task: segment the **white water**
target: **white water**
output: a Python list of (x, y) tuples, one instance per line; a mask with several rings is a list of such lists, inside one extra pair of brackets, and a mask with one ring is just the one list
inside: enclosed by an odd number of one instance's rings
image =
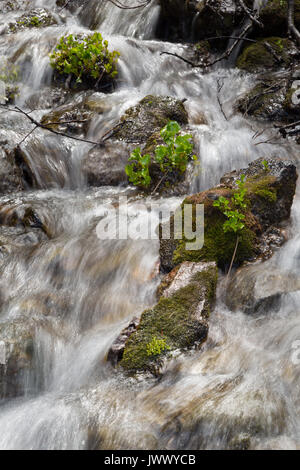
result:
[[(53, 238), (33, 249), (2, 260), (0, 321), (5, 322), (24, 317), (36, 320), (35, 370), (24, 379), (25, 393), (21, 398), (3, 401), (0, 408), (0, 449), (75, 449), (99, 447), (105, 449), (163, 448), (174, 449), (225, 448), (234, 446), (234, 439), (251, 438), (251, 448), (300, 448), (299, 383), (300, 367), (291, 363), (292, 343), (300, 339), (299, 292), (290, 295), (283, 301), (279, 312), (253, 318), (227, 310), (220, 298), (211, 316), (209, 338), (203, 349), (169, 363), (161, 382), (127, 380), (104, 362), (109, 345), (131, 318), (155, 302), (155, 290), (159, 282), (157, 274), (158, 241), (100, 241), (96, 236), (97, 212), (102, 202), (114, 202), (126, 189), (112, 188), (87, 189), (81, 170), (81, 161), (89, 146), (35, 130), (34, 136), (23, 145), (41, 190), (0, 198), (1, 207), (10, 209), (30, 204), (46, 222)], [(217, 69), (205, 75), (173, 58), (159, 55), (164, 50), (183, 54), (185, 46), (152, 40), (158, 15), (158, 7), (154, 1), (143, 14), (139, 11), (120, 12), (108, 3), (103, 9), (91, 0), (84, 12), (73, 15), (64, 12), (65, 22), (53, 27), (28, 30), (16, 34), (0, 36), (0, 53), (13, 61), (21, 68), (22, 83), (18, 105), (25, 107), (35, 93), (47, 94), (51, 78), (48, 55), (59, 36), (68, 32), (88, 31), (89, 26), (105, 32), (111, 46), (121, 51), (119, 83), (114, 93), (103, 96), (108, 110), (90, 125), (89, 137), (96, 140), (113, 125), (126, 109), (150, 93), (185, 98), (201, 164), (201, 171), (191, 183), (190, 192), (207, 188), (217, 183), (226, 171), (241, 167), (260, 156), (277, 155), (298, 159), (295, 150), (287, 145), (254, 144), (266, 138), (252, 139), (260, 124), (248, 121), (234, 112), (233, 105), (239, 95), (251, 86), (252, 79), (233, 69)], [(292, 211), (291, 239), (266, 266), (299, 273), (299, 200), (297, 196)], [(0, 112), (1, 136), (18, 143), (31, 128), (30, 124), (18, 114)], [(216, 96), (217, 79), (224, 81), (220, 97), (227, 120), (222, 113)], [(39, 118), (49, 110), (40, 109), (31, 114)], [(49, 1), (37, 0), (35, 6), (49, 6)], [(51, 303), (42, 302), (45, 296), (51, 297)], [(203, 114), (207, 124), (200, 124)], [(133, 200), (136, 192), (128, 191)]]

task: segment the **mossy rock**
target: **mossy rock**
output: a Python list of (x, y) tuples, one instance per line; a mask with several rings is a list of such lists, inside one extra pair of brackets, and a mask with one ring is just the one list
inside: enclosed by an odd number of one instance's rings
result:
[[(262, 158), (250, 163), (247, 168), (224, 175), (219, 186), (186, 198), (181, 207), (183, 216), (185, 204), (204, 204), (204, 246), (199, 250), (186, 250), (186, 243), (191, 241), (184, 238), (178, 240), (174, 238), (174, 218), (170, 219), (171, 231), (171, 239), (160, 239), (160, 249), (161, 271), (168, 272), (175, 266), (186, 260), (195, 262), (215, 260), (220, 268), (225, 269), (230, 263), (236, 242), (237, 236), (234, 232), (224, 232), (223, 227), (226, 218), (220, 210), (212, 204), (221, 196), (231, 199), (232, 195), (237, 189), (236, 181), (244, 174), (246, 179), (245, 185), (246, 191), (245, 201), (248, 206), (244, 212), (245, 218), (244, 222), (245, 226), (239, 235), (239, 242), (235, 258), (235, 264), (240, 265), (247, 260), (252, 260), (259, 256), (262, 251), (260, 237), (271, 227), (277, 226), (284, 220), (289, 218), (295, 192), (297, 176), (296, 169), (292, 162), (269, 157), (264, 166)], [(193, 231), (197, 228), (194, 214), (192, 221)]]
[(20, 18), (13, 23), (9, 23), (9, 31), (14, 33), (15, 32), (22, 30), (26, 28), (39, 28), (51, 26), (57, 24), (56, 20), (48, 10), (41, 8), (36, 9), (32, 10), (27, 13), (23, 14)]
[[(293, 61), (298, 52), (293, 43), (288, 39), (277, 37), (270, 37), (261, 40), (256, 43), (247, 46), (237, 60), (237, 67), (248, 72), (257, 72), (274, 69), (281, 67), (288, 67)], [(272, 54), (267, 46), (270, 45), (274, 52), (274, 54)], [(279, 60), (279, 61), (275, 59), (275, 55)]]
[[(263, 31), (257, 28), (255, 32), (256, 34), (273, 35), (277, 35), (279, 34), (283, 36), (287, 34), (287, 7), (288, 3), (287, 0), (269, 0), (264, 8), (261, 9), (260, 14), (260, 18), (264, 25)], [(294, 18), (295, 24), (298, 29), (300, 28), (300, 0), (294, 0), (295, 7)]]
[[(137, 329), (126, 342), (124, 354), (120, 364), (126, 371), (134, 373), (139, 371), (157, 374), (165, 358), (176, 350), (185, 350), (200, 344), (206, 339), (208, 331), (208, 320), (210, 313), (210, 308), (214, 299), (217, 279), (217, 271), (215, 263), (203, 263), (199, 265), (192, 263), (187, 263), (181, 267), (184, 273), (187, 268), (192, 274), (185, 285), (177, 290), (169, 287), (154, 307), (143, 312)], [(148, 346), (155, 337), (163, 341), (166, 346), (161, 352), (154, 355), (149, 355)], [(176, 274), (180, 276), (180, 269)]]
[(123, 124), (120, 128), (113, 136), (117, 139), (124, 140), (125, 142), (144, 143), (156, 132), (160, 130), (171, 120), (177, 121), (181, 125), (188, 124), (188, 116), (182, 101), (172, 97), (166, 96), (147, 95), (135, 106), (128, 109), (121, 118), (121, 123)]

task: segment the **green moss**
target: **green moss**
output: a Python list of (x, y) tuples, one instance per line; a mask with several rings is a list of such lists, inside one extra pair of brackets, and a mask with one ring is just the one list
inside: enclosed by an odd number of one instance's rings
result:
[(217, 273), (215, 267), (209, 267), (206, 272), (200, 272), (194, 275), (190, 283), (185, 287), (179, 290), (169, 298), (162, 297), (154, 308), (147, 310), (142, 314), (140, 323), (138, 329), (127, 341), (122, 361), (119, 363), (126, 371), (146, 371), (155, 372), (163, 357), (169, 354), (169, 350), (163, 350), (159, 356), (152, 357), (147, 354), (147, 345), (152, 341), (153, 337), (164, 339), (170, 350), (190, 348), (196, 343), (206, 339), (207, 333), (207, 327), (196, 318), (196, 313), (199, 303), (204, 300), (203, 316), (208, 318), (210, 313), (210, 303), (214, 298), (217, 279)]
[(265, 174), (265, 169), (260, 176), (259, 174), (254, 178), (248, 178), (247, 183), (247, 189), (249, 194), (258, 196), (266, 201), (275, 203), (277, 199), (277, 189), (272, 185), (276, 182), (276, 177), (269, 175), (264, 176)]
[[(186, 250), (185, 247), (187, 240), (183, 239), (177, 241), (177, 246), (173, 255), (173, 261), (175, 265), (185, 260), (193, 261), (197, 262), (206, 260), (209, 261), (216, 261), (218, 265), (223, 268), (231, 261), (236, 242), (236, 235), (232, 232), (228, 232), (224, 233), (223, 225), (226, 220), (225, 216), (217, 209), (211, 215), (205, 217), (204, 228), (204, 245), (201, 250)], [(252, 257), (254, 253), (255, 239), (255, 235), (251, 229), (246, 226), (243, 230), (239, 238), (239, 243), (236, 255), (235, 262), (240, 263), (244, 260)]]
[(239, 57), (236, 64), (238, 68), (245, 70), (249, 72), (255, 72), (261, 69), (265, 70), (266, 68), (270, 69), (278, 65), (274, 57), (265, 47), (264, 43), (267, 42), (271, 45), (275, 52), (277, 56), (282, 59), (282, 64), (286, 66), (290, 63), (291, 59), (288, 53), (288, 51), (292, 43), (288, 39), (284, 39), (279, 37), (271, 37), (269, 38), (263, 39), (256, 43), (248, 46), (244, 49), (242, 53)]

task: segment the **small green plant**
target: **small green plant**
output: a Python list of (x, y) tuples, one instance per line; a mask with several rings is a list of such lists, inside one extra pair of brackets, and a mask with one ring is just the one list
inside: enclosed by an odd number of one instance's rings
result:
[(263, 166), (265, 171), (269, 171), (269, 166), (267, 160), (263, 160), (262, 163)]
[(238, 186), (238, 190), (234, 192), (230, 200), (222, 196), (216, 201), (214, 201), (213, 206), (218, 207), (221, 211), (227, 218), (223, 225), (223, 232), (233, 232), (237, 235), (235, 249), (231, 261), (227, 277), (228, 281), (237, 249), (239, 241), (239, 235), (245, 226), (244, 222), (245, 216), (243, 212), (247, 207), (245, 200), (246, 193), (245, 182), (245, 176), (246, 175), (242, 174), (239, 180), (236, 181)]
[(154, 335), (151, 340), (147, 345), (146, 348), (147, 356), (157, 356), (164, 352), (168, 350), (170, 350), (170, 346), (168, 346), (165, 339), (163, 338), (158, 338)]
[(84, 78), (93, 79), (98, 82), (106, 77), (114, 78), (117, 74), (117, 62), (120, 55), (117, 51), (110, 52), (108, 48), (108, 43), (98, 31), (88, 36), (80, 35), (76, 36), (70, 35), (61, 37), (58, 44), (50, 56), (50, 62), (52, 67), (60, 74), (71, 75), (75, 78), (77, 83), (81, 83)]
[[(159, 164), (161, 172), (165, 174), (172, 170), (177, 170), (183, 173), (186, 169), (188, 161), (191, 157), (193, 148), (192, 136), (191, 134), (179, 135), (181, 129), (179, 125), (176, 121), (169, 121), (167, 125), (161, 129), (160, 134), (165, 144), (156, 146), (155, 150), (154, 161)], [(148, 187), (151, 183), (151, 177), (149, 173), (149, 166), (151, 162), (151, 155), (149, 154), (141, 155), (141, 150), (138, 146), (131, 154), (129, 160), (130, 164), (126, 165), (125, 170), (130, 182), (137, 186)], [(197, 157), (193, 154), (192, 159), (197, 160)]]
[(240, 232), (245, 226), (243, 222), (246, 216), (241, 211), (246, 209), (245, 197), (246, 193), (245, 184), (245, 175), (241, 175), (241, 179), (237, 181), (238, 188), (239, 187), (238, 191), (234, 192), (231, 200), (228, 199), (222, 196), (216, 201), (214, 201), (213, 205), (219, 208), (223, 214), (229, 219), (224, 222), (223, 227), (224, 232), (232, 231), (236, 233)]
[(34, 16), (30, 18), (29, 23), (31, 26), (38, 27), (40, 26), (42, 22), (41, 21), (37, 16)]
[(0, 80), (6, 83), (13, 83), (17, 82), (19, 75), (19, 71), (18, 67), (14, 66), (14, 65), (4, 61), (0, 67)]

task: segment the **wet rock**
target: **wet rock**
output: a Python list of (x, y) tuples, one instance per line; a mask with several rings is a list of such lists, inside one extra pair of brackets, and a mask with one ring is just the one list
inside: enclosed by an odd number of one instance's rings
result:
[[(150, 153), (153, 157), (155, 147), (163, 142), (159, 131), (171, 120), (175, 120), (184, 127), (188, 122), (188, 116), (182, 101), (169, 97), (148, 95), (135, 106), (128, 109), (121, 118), (119, 125), (113, 130), (110, 138), (106, 141), (105, 146), (97, 146), (90, 150), (87, 156), (83, 159), (82, 170), (89, 184), (93, 186), (110, 185), (118, 185), (128, 182), (125, 169), (130, 153), (139, 144), (142, 148), (142, 153)], [(166, 194), (185, 194), (188, 188), (191, 168), (190, 166), (184, 174), (177, 171), (169, 171), (160, 189)], [(99, 112), (105, 111), (107, 106), (102, 95), (96, 93), (85, 99), (85, 106)], [(158, 164), (152, 160), (149, 170), (152, 181), (151, 185), (148, 189), (149, 193), (156, 188), (163, 175)]]
[(123, 356), (120, 364), (127, 372), (134, 373), (138, 371), (147, 372), (158, 375), (164, 361), (174, 350), (185, 350), (202, 344), (207, 338), (210, 309), (214, 299), (217, 279), (216, 263), (195, 263), (187, 262), (182, 264), (176, 273), (171, 284), (165, 289), (157, 304), (151, 309), (144, 311), (141, 316), (139, 326), (126, 342)]
[(280, 301), (281, 297), (290, 292), (300, 290), (300, 279), (292, 274), (280, 272), (264, 263), (244, 267), (238, 270), (234, 275), (227, 286), (226, 291), (226, 303), (229, 308), (234, 311), (240, 310), (247, 314), (252, 314), (267, 313), (270, 311), (276, 311), (280, 309)]
[(127, 183), (127, 176), (124, 169), (128, 161), (128, 144), (119, 141), (118, 145), (111, 143), (106, 144), (105, 147), (98, 146), (91, 149), (83, 160), (82, 167), (82, 171), (87, 181), (88, 185), (95, 186), (119, 185), (123, 183)]
[(47, 9), (41, 8), (37, 8), (25, 13), (18, 19), (13, 23), (9, 23), (9, 32), (16, 32), (22, 30), (26, 28), (34, 28), (34, 27), (38, 28), (45, 27), (57, 24), (57, 20), (54, 17)]
[[(57, 108), (65, 104), (70, 97), (70, 91), (59, 88), (51, 87), (47, 87), (42, 90), (32, 94), (26, 102), (26, 106), (27, 106), (31, 109), (40, 109)], [(58, 118), (61, 118), (60, 114), (58, 109)], [(63, 109), (61, 112), (64, 113)]]
[(139, 320), (136, 316), (129, 324), (126, 328), (124, 328), (120, 334), (113, 343), (107, 354), (107, 360), (115, 367), (119, 361), (120, 362), (123, 356), (124, 351), (126, 342), (131, 335), (136, 331), (139, 324)]
[(9, 398), (21, 395), (26, 391), (26, 387), (32, 374), (34, 366), (34, 349), (35, 323), (27, 318), (19, 318), (11, 322), (0, 323), (0, 398)]
[[(266, 238), (270, 237), (270, 243), (268, 247), (269, 253), (275, 234), (270, 232), (289, 217), (295, 191), (297, 176), (296, 168), (292, 162), (270, 157), (266, 159), (266, 168), (261, 158), (249, 164), (248, 168), (232, 172), (222, 177), (220, 185), (207, 191), (190, 196), (184, 200), (183, 204), (204, 204), (204, 229), (205, 233), (204, 244), (201, 249), (187, 250), (186, 243), (191, 241), (184, 238), (180, 240), (174, 239), (174, 218), (170, 219), (171, 239), (160, 239), (160, 249), (161, 271), (168, 272), (175, 266), (184, 261), (216, 261), (219, 267), (224, 268), (229, 265), (235, 247), (236, 239), (234, 232), (224, 232), (223, 227), (226, 218), (218, 208), (213, 206), (214, 201), (221, 196), (230, 199), (237, 188), (236, 181), (244, 173), (246, 180), (245, 184), (247, 207), (244, 213), (245, 217), (244, 222), (245, 226), (239, 237), (239, 242), (235, 258), (236, 265), (240, 265), (246, 260), (253, 260), (259, 257), (263, 257), (266, 249)], [(196, 225), (195, 214), (190, 221), (194, 229)]]
[(28, 4), (28, 0), (2, 0), (0, 6), (0, 13), (8, 13), (12, 11), (20, 10), (21, 9), (25, 9), (26, 5)]
[(56, 0), (56, 5), (60, 8), (65, 8), (69, 10), (73, 13), (80, 7), (84, 5), (86, 2), (86, 0), (73, 0), (68, 2), (67, 0)]
[(270, 38), (263, 39), (254, 44), (247, 46), (240, 55), (237, 61), (237, 67), (248, 72), (264, 72), (267, 70), (276, 70), (282, 67), (286, 68), (288, 67), (299, 58), (299, 51), (293, 42), (288, 39), (277, 37), (268, 37)]
[(136, 106), (129, 108), (121, 118), (121, 123), (123, 124), (118, 131), (114, 134), (114, 138), (130, 143), (135, 143), (139, 144), (146, 143), (147, 141), (153, 134), (161, 129), (171, 120), (177, 121), (181, 125), (188, 124), (188, 116), (184, 106), (183, 102), (172, 97), (162, 96), (148, 95), (139, 102)]
[(0, 225), (0, 249), (1, 257), (3, 258), (8, 255), (15, 253), (19, 251), (24, 252), (24, 247), (30, 247), (39, 245), (42, 241), (49, 240), (45, 233), (41, 230), (37, 228), (17, 227), (11, 227)]
[(13, 153), (4, 147), (0, 147), (0, 194), (5, 194), (13, 192), (22, 190), (23, 188), (22, 180), (21, 176), (21, 172), (16, 163), (14, 158)]
[(68, 133), (78, 135), (85, 137), (92, 119), (96, 115), (85, 105), (86, 94), (79, 94), (75, 96), (71, 102), (55, 108), (49, 113), (43, 116), (41, 122), (46, 125), (50, 123), (57, 123), (51, 126), (53, 129), (63, 133)]
[[(279, 35), (286, 36), (287, 32), (287, 1), (277, 0), (268, 0), (265, 6), (261, 9), (260, 14), (260, 18), (264, 25), (263, 31), (258, 28), (255, 29), (255, 34), (266, 35), (264, 36), (273, 35)], [(300, 28), (300, 0), (295, 0), (294, 20), (295, 24), (298, 29)]]

